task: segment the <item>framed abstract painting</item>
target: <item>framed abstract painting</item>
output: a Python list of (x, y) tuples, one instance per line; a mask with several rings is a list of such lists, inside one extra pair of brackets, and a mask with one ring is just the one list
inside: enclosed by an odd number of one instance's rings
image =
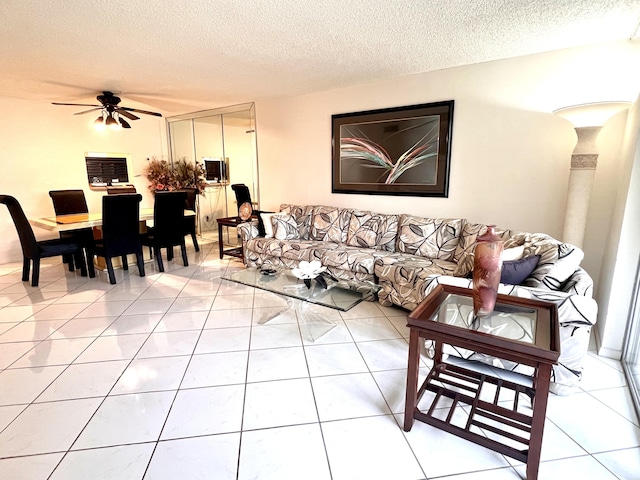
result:
[(359, 112), (332, 115), (332, 142), (333, 148), (332, 171), (332, 193), (447, 197), (448, 193), (454, 100), (440, 102)]

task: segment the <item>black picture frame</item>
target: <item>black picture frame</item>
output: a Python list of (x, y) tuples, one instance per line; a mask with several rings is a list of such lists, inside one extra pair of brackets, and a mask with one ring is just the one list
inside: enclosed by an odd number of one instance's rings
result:
[(417, 196), (448, 197), (454, 100), (440, 102), (332, 115), (332, 193)]

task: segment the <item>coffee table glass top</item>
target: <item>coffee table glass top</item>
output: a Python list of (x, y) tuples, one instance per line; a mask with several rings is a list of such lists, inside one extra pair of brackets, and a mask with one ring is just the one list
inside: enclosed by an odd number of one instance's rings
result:
[(466, 329), (485, 333), (511, 340), (515, 340), (535, 345), (535, 338), (537, 314), (535, 309), (522, 306), (501, 304), (497, 302), (494, 312), (485, 317), (474, 317), (473, 310), (473, 302), (472, 297), (449, 293), (433, 316), (432, 320)]
[(370, 282), (350, 281), (343, 280), (337, 281), (327, 279), (327, 289), (322, 288), (315, 279), (311, 281), (311, 287), (307, 288), (303, 281), (294, 276), (289, 269), (276, 269), (275, 273), (269, 275), (262, 273), (260, 269), (254, 268), (248, 268), (225, 275), (222, 279), (232, 281), (289, 297), (343, 311), (348, 310), (363, 300), (373, 300), (380, 287)]

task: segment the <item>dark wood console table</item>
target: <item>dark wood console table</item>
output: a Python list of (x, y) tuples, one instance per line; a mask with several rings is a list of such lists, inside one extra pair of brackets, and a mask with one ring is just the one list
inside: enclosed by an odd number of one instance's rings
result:
[(216, 219), (218, 226), (218, 231), (219, 249), (220, 259), (222, 259), (225, 254), (231, 256), (239, 258), (243, 258), (243, 250), (242, 246), (229, 249), (225, 250), (223, 240), (223, 226), (236, 228), (242, 223), (248, 222), (257, 217), (253, 216), (247, 220), (243, 220), (239, 217), (228, 217), (220, 218)]
[[(560, 348), (556, 304), (498, 294), (495, 311), (487, 317), (474, 317), (470, 289), (439, 284), (408, 317), (410, 336), (404, 425), (404, 431), (411, 431), (414, 420), (418, 420), (488, 448), (526, 463), (527, 480), (537, 480), (552, 365), (558, 362)], [(521, 364), (534, 367), (533, 377), (523, 377), (529, 382), (511, 381), (482, 372), (481, 368), (473, 369), (470, 363), (462, 366), (443, 361), (443, 343)], [(434, 367), (418, 390), (418, 374), (421, 338), (435, 341)], [(427, 411), (420, 411), (418, 403), (426, 391), (436, 394)], [(464, 413), (467, 418), (465, 426), (452, 422), (454, 411)], [(522, 394), (532, 401), (532, 412), (519, 404)], [(507, 406), (500, 398), (501, 390), (513, 393)], [(472, 427), (481, 428), (491, 436), (481, 435), (472, 431)], [(444, 407), (449, 409), (448, 413), (435, 415), (435, 410)], [(468, 414), (461, 408), (461, 404), (470, 406)], [(451, 404), (437, 405), (447, 398)]]

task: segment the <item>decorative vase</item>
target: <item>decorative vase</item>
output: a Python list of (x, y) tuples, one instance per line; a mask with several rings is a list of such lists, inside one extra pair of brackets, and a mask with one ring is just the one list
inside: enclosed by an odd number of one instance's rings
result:
[(495, 225), (489, 225), (486, 232), (482, 235), (478, 237), (474, 252), (473, 287), (473, 303), (474, 315), (480, 317), (489, 315), (494, 309), (501, 275), (502, 263), (502, 256), (504, 245), (500, 237), (495, 234)]

